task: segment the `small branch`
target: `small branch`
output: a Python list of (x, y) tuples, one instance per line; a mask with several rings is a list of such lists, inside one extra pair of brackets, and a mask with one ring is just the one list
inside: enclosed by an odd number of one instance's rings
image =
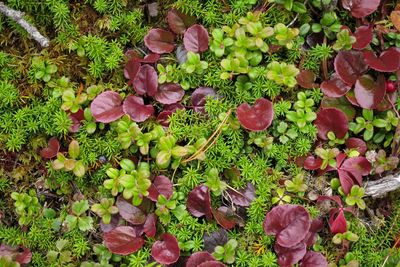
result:
[(43, 36), (35, 27), (31, 25), (23, 18), (24, 14), (23, 12), (12, 9), (7, 6), (2, 2), (0, 2), (0, 12), (9, 18), (14, 21), (26, 30), (31, 37), (36, 41), (43, 47), (48, 47), (49, 45), (49, 39)]
[(369, 196), (375, 198), (382, 197), (386, 194), (390, 192), (394, 191), (400, 188), (400, 173), (395, 173), (397, 174), (386, 176), (378, 180), (374, 181), (369, 181), (366, 185), (365, 192), (365, 196)]

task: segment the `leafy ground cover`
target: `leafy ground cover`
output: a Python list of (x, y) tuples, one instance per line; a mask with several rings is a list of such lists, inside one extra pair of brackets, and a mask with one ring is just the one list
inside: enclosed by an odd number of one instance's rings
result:
[(0, 266), (66, 266), (97, 267), (124, 266), (250, 267), (399, 266), (400, 202), (396, 190), (379, 199), (366, 196), (367, 183), (398, 172), (400, 137), (398, 92), (400, 75), (400, 5), (390, 0), (264, 0), (188, 0), (166, 1), (96, 0), (75, 1), (56, 0), (7, 0), (4, 5), (24, 12), (24, 18), (50, 39), (50, 47), (42, 48), (14, 21), (0, 14)]

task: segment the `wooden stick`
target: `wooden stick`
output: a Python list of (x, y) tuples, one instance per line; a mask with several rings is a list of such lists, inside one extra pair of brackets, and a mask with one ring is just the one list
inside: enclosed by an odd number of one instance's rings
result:
[(24, 14), (23, 12), (12, 9), (7, 6), (2, 2), (0, 2), (0, 13), (4, 14), (6, 16), (14, 21), (26, 30), (31, 37), (35, 40), (43, 47), (48, 47), (50, 42), (48, 38), (44, 37), (35, 27), (31, 25), (23, 18)]
[(366, 183), (365, 194), (365, 196), (369, 196), (373, 198), (377, 198), (385, 196), (388, 192), (394, 191), (400, 188), (400, 173), (396, 173), (396, 174), (386, 176), (378, 180), (374, 181), (370, 181)]

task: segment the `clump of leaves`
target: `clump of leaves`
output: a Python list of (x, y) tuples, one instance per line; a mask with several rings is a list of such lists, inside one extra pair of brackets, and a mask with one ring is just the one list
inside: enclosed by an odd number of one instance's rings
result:
[(92, 211), (102, 218), (102, 222), (105, 224), (109, 224), (111, 221), (111, 216), (118, 213), (118, 208), (112, 204), (114, 204), (114, 199), (112, 198), (106, 199), (108, 198), (104, 198), (100, 200), (100, 203), (93, 204), (91, 208)]
[(87, 200), (82, 200), (80, 201), (74, 202), (72, 205), (71, 214), (68, 214), (65, 219), (65, 222), (69, 230), (72, 230), (77, 228), (81, 231), (88, 231), (92, 229), (93, 227), (93, 219), (89, 216), (86, 215), (86, 213), (89, 209), (89, 204)]
[(212, 254), (215, 258), (216, 259), (226, 263), (231, 264), (235, 261), (235, 252), (238, 245), (238, 243), (235, 239), (231, 239), (222, 246), (216, 246), (213, 253)]
[(272, 80), (278, 84), (282, 84), (287, 86), (289, 87), (293, 87), (297, 84), (296, 77), (299, 73), (299, 71), (294, 65), (283, 62), (281, 63), (275, 61), (268, 64), (267, 67), (268, 72), (267, 73), (267, 78)]
[(68, 151), (69, 159), (60, 152), (57, 153), (57, 159), (52, 162), (52, 166), (55, 170), (59, 170), (61, 169), (67, 171), (72, 171), (76, 176), (81, 177), (85, 175), (86, 169), (86, 168), (82, 160), (78, 160), (79, 155), (80, 153), (80, 149), (79, 144), (76, 140), (72, 140), (69, 145)]

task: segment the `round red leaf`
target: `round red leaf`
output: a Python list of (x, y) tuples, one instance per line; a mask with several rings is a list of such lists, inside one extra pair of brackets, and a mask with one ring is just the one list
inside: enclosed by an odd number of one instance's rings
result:
[(351, 137), (353, 138), (348, 138), (345, 143), (346, 147), (349, 149), (355, 149), (361, 154), (359, 155), (364, 155), (367, 150), (367, 146), (364, 140), (363, 140), (359, 138)]
[(147, 64), (145, 64), (140, 67), (138, 72), (136, 76), (133, 81), (133, 87), (137, 94), (141, 95), (146, 94), (150, 96), (154, 96), (157, 92), (158, 86), (158, 76), (156, 70), (151, 66)]
[(316, 170), (320, 169), (320, 168), (322, 164), (322, 159), (318, 157), (315, 157), (311, 155), (307, 157), (304, 162), (304, 168), (307, 170)]
[(50, 159), (56, 156), (59, 151), (60, 147), (60, 144), (56, 137), (52, 137), (48, 142), (48, 146), (45, 148), (41, 150), (40, 154), (43, 158)]
[(148, 237), (154, 237), (156, 233), (156, 227), (157, 219), (156, 215), (152, 213), (148, 215), (145, 222), (143, 226), (143, 229), (145, 233)]
[(346, 115), (341, 110), (334, 108), (328, 108), (322, 109), (318, 112), (315, 122), (318, 132), (318, 137), (323, 140), (328, 140), (327, 134), (331, 131), (334, 133), (337, 138), (341, 139), (345, 136), (347, 132), (349, 127)]
[(381, 111), (381, 112), (384, 111), (388, 110), (392, 108), (392, 104), (390, 103), (395, 103), (398, 95), (397, 90), (395, 92), (389, 93), (386, 90), (386, 94), (383, 101), (377, 106), (376, 105), (376, 110)]
[(248, 183), (247, 182), (247, 187), (242, 189), (236, 190), (228, 189), (227, 192), (229, 195), (232, 202), (236, 205), (244, 207), (248, 207), (255, 198), (256, 197), (254, 184)]
[(144, 105), (144, 103), (143, 98), (137, 96), (133, 96), (131, 95), (126, 98), (123, 104), (123, 111), (130, 116), (131, 119), (136, 122), (142, 122), (146, 120), (151, 116), (153, 115), (154, 111), (154, 109), (152, 105)]
[(169, 178), (163, 175), (158, 175), (154, 180), (152, 184), (149, 188), (148, 191), (149, 195), (147, 197), (153, 201), (157, 203), (158, 197), (161, 194), (165, 196), (168, 199), (172, 196), (173, 192), (173, 185)]
[(158, 263), (163, 264), (171, 264), (176, 262), (179, 258), (180, 254), (180, 250), (177, 239), (172, 235), (168, 233), (164, 233), (162, 236), (162, 240), (156, 241), (153, 245), (151, 250), (151, 254), (152, 256)]
[(209, 38), (207, 30), (201, 25), (197, 24), (195, 24), (186, 30), (183, 41), (184, 43), (185, 48), (187, 51), (191, 51), (196, 53), (203, 52), (207, 50), (209, 45)]
[(121, 196), (120, 195), (117, 199), (116, 205), (119, 209), (119, 213), (123, 219), (124, 219), (128, 222), (134, 225), (139, 225), (143, 224), (146, 220), (146, 216), (143, 212), (143, 211), (126, 200)]
[(336, 72), (343, 81), (347, 84), (351, 86), (356, 82), (358, 78), (368, 70), (368, 67), (365, 62), (363, 52), (359, 51), (351, 50), (344, 51), (342, 50), (336, 55), (334, 62), (334, 67)]
[(399, 69), (400, 63), (400, 55), (399, 51), (395, 48), (389, 48), (389, 49), (381, 53), (379, 57), (376, 56), (373, 51), (368, 50), (364, 51), (364, 55), (365, 61), (371, 68), (380, 72), (393, 72)]
[(328, 263), (325, 257), (320, 253), (312, 251), (308, 251), (302, 260), (300, 267), (317, 267), (315, 266), (322, 267), (327, 267), (328, 265)]
[(299, 243), (290, 247), (284, 247), (280, 246), (277, 242), (276, 244), (275, 242), (274, 249), (278, 256), (278, 262), (279, 266), (285, 267), (289, 267), (292, 266), (297, 263), (303, 258), (306, 253), (306, 245), (303, 241)]
[(214, 217), (218, 224), (222, 226), (223, 228), (228, 230), (233, 228), (236, 224), (236, 220), (235, 215), (236, 215), (233, 211), (233, 210), (227, 207), (223, 206), (221, 206), (216, 210), (212, 210), (212, 215), (213, 213)]
[(237, 117), (241, 125), (245, 128), (252, 131), (262, 131), (268, 128), (271, 124), (273, 119), (274, 113), (273, 106), (272, 102), (264, 98), (260, 98), (256, 100), (254, 105), (252, 106), (246, 103), (241, 104), (237, 109)]
[(175, 83), (166, 83), (159, 86), (158, 90), (155, 95), (155, 99), (159, 102), (163, 104), (173, 104), (178, 102), (182, 99), (185, 94), (185, 92), (179, 84)]
[(103, 235), (104, 242), (106, 246), (112, 253), (120, 255), (128, 255), (133, 253), (140, 249), (144, 245), (144, 241), (142, 237), (137, 237), (135, 231), (132, 227), (128, 226), (120, 226), (108, 232)]
[(203, 252), (197, 252), (192, 254), (188, 259), (185, 265), (187, 267), (198, 267), (199, 264), (209, 261), (216, 261), (216, 260), (210, 253), (206, 251), (201, 251)]
[(167, 21), (170, 28), (174, 33), (179, 34), (184, 34), (187, 28), (194, 24), (195, 20), (195, 18), (182, 13), (175, 9), (170, 9), (168, 12), (167, 17)]
[(357, 102), (362, 108), (369, 109), (373, 109), (377, 107), (383, 100), (386, 93), (385, 83), (385, 79), (383, 75), (379, 75), (379, 76), (376, 82), (370, 75), (362, 75), (357, 81), (355, 85), (354, 92)]
[(125, 78), (130, 80), (129, 83), (131, 85), (136, 76), (139, 71), (141, 65), (140, 64), (136, 58), (131, 58), (126, 64), (124, 68), (124, 74)]
[(196, 187), (188, 194), (187, 202), (186, 205), (188, 210), (193, 216), (198, 217), (206, 216), (207, 219), (210, 220), (212, 219), (212, 212), (210, 196), (209, 188), (205, 185), (201, 185)]
[(355, 117), (356, 113), (356, 111), (352, 104), (347, 98), (348, 93), (347, 92), (346, 96), (341, 97), (337, 98), (325, 97), (324, 96), (321, 102), (321, 108), (336, 108), (342, 111), (346, 114), (347, 119), (350, 123)]
[(306, 236), (310, 228), (311, 224), (310, 216), (305, 208), (299, 205), (294, 205), (287, 204), (281, 205), (275, 207), (270, 211), (267, 214), (264, 221), (263, 226), (265, 233), (269, 235), (275, 235), (277, 244), (283, 247), (289, 248), (294, 246), (301, 242)]
[(209, 96), (216, 99), (217, 95), (214, 89), (209, 87), (199, 87), (192, 93), (191, 97), (191, 101), (194, 111), (199, 112), (204, 112), (205, 110), (204, 105), (205, 107), (207, 96)]
[(380, 3), (380, 0), (342, 0), (342, 4), (343, 8), (348, 10), (351, 12), (352, 16), (358, 18), (362, 18), (374, 12), (378, 7)]
[(355, 43), (352, 45), (353, 49), (361, 50), (368, 46), (372, 40), (373, 36), (373, 25), (365, 25), (357, 28), (354, 34), (354, 35), (356, 38), (356, 43)]
[(318, 84), (315, 83), (316, 76), (312, 71), (308, 70), (301, 70), (299, 74), (297, 75), (296, 79), (298, 84), (302, 87), (308, 89), (310, 89), (318, 87)]
[(173, 51), (175, 47), (175, 38), (174, 34), (168, 31), (161, 29), (151, 29), (148, 33), (144, 38), (144, 42), (147, 48), (153, 52), (158, 54), (169, 53)]
[(122, 106), (122, 101), (121, 97), (117, 92), (109, 91), (105, 91), (97, 96), (92, 102), (90, 106), (90, 110), (93, 116), (97, 122), (108, 123), (112, 122), (118, 119), (124, 115), (124, 112)]
[(320, 88), (321, 90), (326, 96), (336, 98), (340, 97), (346, 94), (351, 88), (351, 86), (349, 86), (341, 80), (339, 76), (335, 74), (333, 74), (330, 80), (325, 81), (321, 83)]

